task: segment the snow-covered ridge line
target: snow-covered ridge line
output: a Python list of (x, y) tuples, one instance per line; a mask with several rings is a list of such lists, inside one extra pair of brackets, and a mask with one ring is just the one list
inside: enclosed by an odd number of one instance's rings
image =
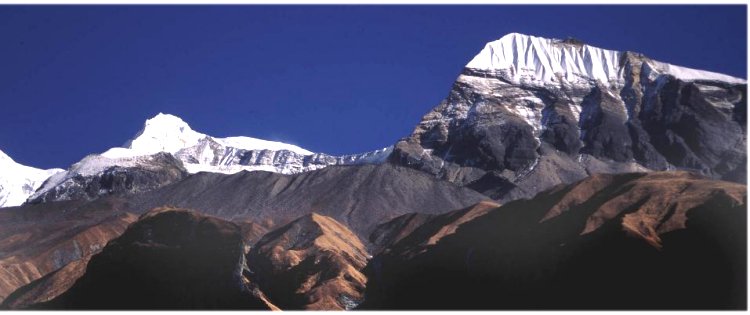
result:
[[(188, 124), (180, 118), (173, 115), (160, 113), (152, 118), (147, 120), (143, 129), (131, 140), (126, 143), (124, 148), (113, 148), (100, 155), (111, 159), (139, 156), (150, 155), (160, 152), (176, 153), (180, 150), (198, 145), (208, 135), (192, 130)], [(248, 137), (238, 137), (216, 138), (210, 137), (215, 142), (223, 146), (247, 150), (285, 150), (305, 155), (314, 153), (294, 145)]]
[(365, 153), (337, 157), (321, 153), (315, 153), (290, 144), (247, 137), (237, 137), (217, 138), (192, 130), (189, 125), (177, 116), (161, 113), (147, 120), (142, 130), (122, 147), (112, 148), (100, 154), (91, 154), (74, 164), (66, 171), (54, 174), (27, 200), (46, 200), (46, 194), (50, 192), (55, 193), (51, 200), (65, 200), (69, 188), (75, 190), (83, 178), (94, 178), (106, 173), (111, 167), (134, 168), (154, 171), (164, 167), (174, 167), (169, 158), (165, 160), (164, 155), (169, 154), (178, 160), (188, 173), (207, 172), (226, 173), (230, 174), (242, 171), (267, 171), (288, 174), (315, 170), (331, 165), (379, 163), (385, 161), (391, 151), (392, 147)]
[(390, 152), (390, 147), (370, 152), (337, 157), (322, 153), (315, 153), (295, 145), (247, 137), (237, 137), (217, 138), (192, 130), (186, 122), (174, 115), (160, 113), (147, 120), (143, 129), (131, 140), (127, 142), (124, 148), (113, 148), (101, 154), (103, 158), (110, 159), (114, 163), (121, 163), (127, 159), (152, 155), (159, 152), (171, 153), (183, 162), (189, 173), (204, 171), (226, 173), (233, 173), (245, 170), (251, 171), (256, 170), (270, 171), (288, 174), (318, 169), (330, 165), (366, 163), (379, 163), (385, 160)]
[(0, 207), (9, 207), (21, 205), (35, 190), (39, 188), (46, 179), (53, 175), (65, 171), (57, 168), (45, 170), (23, 165), (15, 161), (10, 157), (0, 150)]
[[(623, 82), (620, 62), (623, 52), (599, 48), (576, 42), (538, 37), (516, 33), (510, 33), (495, 41), (488, 43), (465, 67), (473, 69), (497, 72), (506, 79), (516, 84), (542, 85), (551, 83), (558, 84), (562, 81), (573, 83), (581, 83), (593, 81), (597, 81), (601, 84), (609, 85)], [(747, 80), (713, 72), (687, 68), (648, 59), (648, 64), (661, 74), (670, 75), (684, 81), (706, 80), (740, 84), (745, 84)]]

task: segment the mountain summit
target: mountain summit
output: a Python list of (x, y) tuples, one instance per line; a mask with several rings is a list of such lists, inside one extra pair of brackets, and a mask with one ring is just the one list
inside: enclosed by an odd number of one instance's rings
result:
[[(544, 85), (549, 84), (595, 82), (606, 85), (615, 84), (625, 84), (626, 78), (625, 59), (629, 53), (593, 47), (576, 40), (567, 40), (551, 39), (515, 33), (511, 33), (495, 41), (489, 43), (467, 64), (465, 68), (494, 72), (498, 75), (516, 84)], [(647, 68), (657, 74), (670, 75), (683, 81), (709, 80), (740, 84), (746, 84), (745, 80), (717, 73), (680, 67), (648, 59), (646, 62)]]
[(113, 148), (103, 153), (102, 156), (113, 158), (129, 156), (149, 155), (161, 152), (166, 152), (174, 154), (183, 149), (190, 148), (200, 144), (203, 139), (210, 138), (215, 142), (224, 146), (239, 148), (246, 150), (285, 150), (304, 155), (310, 155), (314, 153), (294, 145), (278, 142), (269, 141), (248, 137), (213, 138), (205, 134), (194, 131), (186, 122), (179, 117), (169, 114), (160, 113), (146, 121), (142, 130), (132, 139), (125, 144), (125, 148)]
[(641, 54), (600, 49), (577, 41), (552, 39), (513, 33), (487, 44), (467, 65), (457, 79), (445, 100), (424, 116), (411, 135), (398, 142), (390, 158), (392, 162), (417, 168), (453, 182), (473, 188), (494, 198), (505, 201), (531, 196), (554, 185), (573, 182), (594, 173), (611, 173), (682, 169), (695, 170), (711, 178), (743, 182), (746, 174), (746, 81), (726, 75), (676, 66), (653, 60)]

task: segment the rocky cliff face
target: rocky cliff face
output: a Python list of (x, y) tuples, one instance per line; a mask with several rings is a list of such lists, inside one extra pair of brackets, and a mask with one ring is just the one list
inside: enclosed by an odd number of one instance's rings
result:
[(54, 201), (71, 200), (91, 200), (102, 196), (135, 193), (152, 190), (173, 182), (179, 181), (188, 175), (182, 163), (170, 154), (161, 152), (148, 156), (129, 158), (112, 159), (96, 155), (90, 155), (83, 160), (73, 165), (69, 170), (55, 174), (45, 181), (43, 185), (26, 201), (31, 204)]
[[(453, 233), (430, 245), (419, 228), (371, 260), (366, 269), (368, 284), (363, 308), (372, 309), (740, 309), (746, 308), (746, 252), (746, 185), (707, 179), (701, 176), (684, 172), (655, 172), (611, 175), (596, 175), (571, 185), (562, 185), (541, 193), (532, 199), (514, 201), (460, 224)], [(437, 230), (425, 224), (423, 229)]]
[(261, 290), (266, 294), (273, 303), (283, 309), (340, 310), (352, 309), (362, 301), (367, 278), (359, 271), (365, 267), (369, 255), (364, 245), (353, 232), (332, 218), (312, 213), (298, 219), (265, 235), (248, 253), (247, 258), (251, 281), (256, 282)]
[(246, 269), (241, 230), (236, 224), (182, 209), (163, 208), (153, 210), (145, 214), (119, 237), (110, 242), (101, 252), (91, 258), (84, 274), (66, 291), (48, 302), (32, 305), (31, 308), (74, 309), (267, 309), (271, 308), (244, 278), (242, 271)]
[(593, 173), (612, 173), (653, 170), (692, 169), (712, 178), (741, 182), (745, 179), (746, 143), (746, 81), (710, 72), (684, 68), (655, 61), (636, 53), (605, 50), (576, 42), (547, 39), (519, 34), (510, 34), (488, 45), (466, 67), (443, 102), (424, 117), (410, 136), (398, 142), (390, 158), (392, 162), (413, 167), (482, 192), (496, 199), (505, 200), (527, 197), (560, 183), (569, 183)]

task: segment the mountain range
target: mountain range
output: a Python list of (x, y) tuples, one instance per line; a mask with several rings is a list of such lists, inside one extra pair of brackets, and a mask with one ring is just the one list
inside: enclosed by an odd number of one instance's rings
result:
[(293, 145), (247, 137), (215, 138), (192, 130), (188, 124), (176, 116), (160, 113), (146, 121), (142, 130), (122, 147), (112, 148), (100, 154), (90, 154), (66, 170), (48, 178), (40, 188), (27, 198), (30, 203), (65, 200), (80, 198), (92, 199), (102, 195), (150, 190), (184, 178), (188, 175), (200, 172), (229, 173), (260, 170), (285, 174), (298, 173), (322, 168), (331, 165), (344, 165), (383, 162), (390, 152), (390, 147), (356, 155), (334, 156), (312, 152)]
[(87, 156), (66, 169), (41, 170), (19, 164), (0, 153), (0, 297), (4, 309), (492, 309), (743, 309), (747, 307), (746, 180), (746, 80), (726, 75), (672, 65), (635, 53), (596, 48), (575, 39), (551, 39), (513, 33), (487, 44), (463, 69), (444, 100), (420, 119), (413, 132), (388, 147), (366, 153), (338, 156), (312, 152), (295, 145), (246, 137), (217, 138), (195, 131), (178, 116), (160, 113), (146, 121), (142, 130), (120, 147)]

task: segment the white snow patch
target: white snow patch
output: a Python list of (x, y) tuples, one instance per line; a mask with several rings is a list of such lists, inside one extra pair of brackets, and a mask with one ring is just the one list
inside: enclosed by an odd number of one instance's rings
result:
[(238, 148), (246, 150), (276, 150), (274, 151), (285, 150), (304, 155), (310, 155), (314, 153), (310, 151), (297, 146), (285, 143), (270, 141), (248, 137), (229, 137), (223, 138), (214, 139), (225, 146)]
[(739, 84), (746, 84), (746, 80), (714, 72), (694, 69), (678, 66), (656, 61), (651, 61), (650, 63), (655, 69), (661, 73), (671, 75), (683, 81), (715, 81)]
[(581, 110), (580, 102), (577, 102), (570, 105), (569, 108), (573, 115), (576, 122), (578, 122), (580, 118)]
[(280, 169), (271, 165), (254, 165), (250, 166), (242, 165), (208, 165), (204, 164), (184, 163), (186, 170), (190, 173), (208, 172), (228, 174), (232, 174), (243, 171), (266, 171), (270, 172), (283, 173)]
[(508, 109), (512, 112), (517, 116), (523, 119), (527, 124), (531, 126), (536, 134), (540, 129), (541, 123), (540, 118), (541, 112), (538, 113), (536, 109), (530, 106), (534, 106), (532, 105), (527, 106), (518, 104), (514, 106), (508, 106)]

